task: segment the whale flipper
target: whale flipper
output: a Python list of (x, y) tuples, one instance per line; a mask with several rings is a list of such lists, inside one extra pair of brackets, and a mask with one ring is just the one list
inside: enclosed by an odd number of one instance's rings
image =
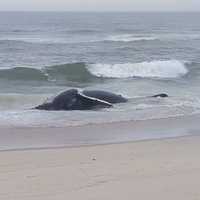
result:
[(105, 108), (112, 107), (112, 104), (106, 101), (96, 98), (91, 97), (83, 94), (84, 93), (79, 92), (81, 93), (78, 93), (78, 101), (79, 101), (78, 105), (80, 110), (87, 110), (92, 109)]
[(82, 93), (87, 96), (90, 97), (102, 100), (108, 102), (112, 104), (120, 103), (124, 103), (128, 101), (126, 98), (121, 95), (110, 92), (99, 90), (84, 90)]

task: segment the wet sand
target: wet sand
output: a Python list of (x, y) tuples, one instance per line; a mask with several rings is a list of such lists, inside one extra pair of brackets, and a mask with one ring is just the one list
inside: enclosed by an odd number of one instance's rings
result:
[(45, 148), (59, 148), (77, 146), (90, 145), (105, 144), (120, 143), (153, 139), (169, 138), (188, 135), (195, 135), (200, 133), (200, 115), (192, 115), (190, 116), (174, 117), (163, 119), (156, 119), (140, 121), (115, 122), (111, 123), (97, 124), (91, 124), (79, 126), (71, 126), (60, 128), (52, 128), (54, 127), (45, 128), (11, 127), (0, 127), (0, 150), (32, 149)]

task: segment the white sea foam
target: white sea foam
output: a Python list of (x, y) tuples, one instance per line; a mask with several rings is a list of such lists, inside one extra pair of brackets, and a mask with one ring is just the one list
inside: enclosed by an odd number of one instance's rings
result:
[(133, 34), (129, 34), (113, 35), (109, 36), (105, 39), (106, 41), (121, 42), (125, 42), (148, 41), (159, 40), (163, 41), (170, 40), (191, 40), (200, 39), (200, 38), (199, 34), (186, 34), (188, 33), (180, 34), (175, 34), (169, 33), (171, 34), (151, 34), (147, 35)]
[(116, 35), (110, 36), (107, 38), (106, 39), (107, 41), (122, 42), (127, 42), (138, 41), (155, 40), (158, 38), (154, 36), (144, 36), (140, 35), (128, 34), (124, 34), (122, 35)]
[(151, 33), (153, 34), (122, 34), (110, 35), (101, 37), (92, 35), (88, 36), (86, 36), (82, 35), (78, 37), (72, 36), (72, 38), (68, 39), (65, 37), (59, 36), (61, 37), (55, 36), (57, 37), (45, 36), (39, 36), (35, 35), (25, 36), (6, 36), (0, 37), (0, 42), (2, 41), (6, 41), (32, 43), (53, 44), (63, 44), (74, 43), (95, 42), (101, 42), (105, 41), (116, 42), (127, 42), (148, 41), (152, 41), (157, 40), (161, 41), (182, 40), (195, 40), (200, 39), (200, 35), (198, 34), (185, 33), (181, 34), (167, 33), (155, 34)]
[(30, 37), (32, 36), (28, 37), (21, 37), (10, 36), (6, 37), (0, 37), (0, 41), (5, 41), (18, 42), (33, 43), (42, 43), (47, 44), (51, 43), (49, 44), (54, 43), (52, 44), (57, 43), (62, 43), (66, 42), (62, 39), (60, 38), (56, 38), (40, 37), (42, 36), (38, 37), (34, 36)]
[(164, 61), (154, 61), (148, 62), (134, 63), (114, 64), (92, 64), (88, 66), (88, 69), (90, 73), (98, 77), (117, 78), (141, 77), (148, 78), (148, 77), (167, 78), (174, 78), (182, 76), (188, 73), (188, 69), (186, 68), (185, 63), (177, 60), (168, 60)]

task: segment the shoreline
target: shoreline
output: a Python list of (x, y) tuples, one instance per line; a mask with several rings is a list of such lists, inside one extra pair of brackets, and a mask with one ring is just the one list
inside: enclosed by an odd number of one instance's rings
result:
[(90, 144), (86, 145), (87, 144), (81, 145), (67, 146), (49, 147), (30, 148), (10, 149), (0, 150), (0, 153), (7, 152), (20, 152), (33, 151), (37, 151), (54, 150), (61, 150), (66, 149), (64, 150), (70, 149), (85, 148), (106, 146), (115, 145), (122, 145), (139, 143), (150, 142), (159, 141), (163, 141), (167, 140), (168, 141), (176, 139), (183, 139), (200, 137), (199, 135), (184, 135), (182, 136), (166, 137), (162, 138), (146, 139), (142, 140), (128, 141), (113, 143), (94, 144)]
[(99, 200), (115, 199), (116, 200), (137, 198), (142, 200), (149, 199), (161, 199), (165, 200), (170, 199), (180, 199), (184, 200), (193, 199), (198, 199), (200, 195), (199, 187), (200, 181), (200, 167), (199, 150), (200, 136), (187, 137), (168, 139), (145, 141), (117, 144), (90, 146), (56, 149), (31, 150), (21, 151), (12, 151), (0, 152), (0, 158), (1, 162), (0, 167), (0, 186), (2, 189), (0, 192), (0, 199), (9, 200), (9, 199), (24, 200), (50, 200), (81, 199), (86, 200), (90, 199)]
[(58, 128), (29, 128), (23, 127), (19, 128), (10, 128), (0, 127), (0, 151), (16, 150), (37, 149), (64, 148), (68, 147), (91, 146), (95, 145), (112, 144), (124, 143), (136, 141), (151, 140), (167, 138), (174, 138), (178, 137), (194, 135), (198, 135), (200, 131), (200, 114), (185, 116), (139, 121), (132, 121), (118, 122), (98, 124), (91, 124), (79, 126), (64, 127)]

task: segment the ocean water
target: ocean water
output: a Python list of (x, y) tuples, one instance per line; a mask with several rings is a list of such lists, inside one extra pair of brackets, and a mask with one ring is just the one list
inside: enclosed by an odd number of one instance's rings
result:
[[(39, 12), (0, 12), (0, 126), (17, 127), (60, 127), (93, 123), (134, 120), (143, 120), (165, 118), (176, 116), (189, 115), (200, 112), (200, 94), (199, 90), (200, 80), (200, 13), (113, 13)], [(60, 92), (70, 88), (87, 89), (100, 89), (118, 93), (130, 99), (129, 103), (116, 105), (112, 108), (93, 111), (67, 111), (53, 112), (33, 110), (31, 108), (54, 96)], [(154, 99), (148, 97), (158, 93), (167, 93), (170, 97), (163, 99)]]

